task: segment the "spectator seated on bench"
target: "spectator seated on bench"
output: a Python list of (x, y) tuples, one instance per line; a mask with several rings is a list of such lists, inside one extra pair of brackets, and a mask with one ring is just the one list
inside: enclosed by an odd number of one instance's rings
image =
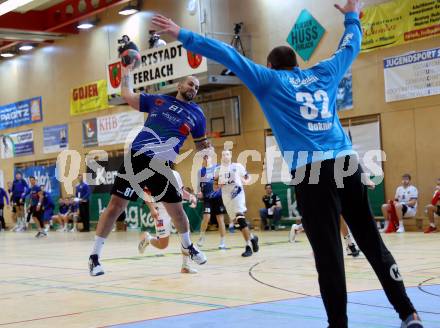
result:
[[(275, 229), (282, 228), (279, 224), (280, 224), (281, 214), (282, 205), (279, 196), (273, 193), (271, 184), (265, 184), (265, 194), (262, 199), (265, 206), (265, 208), (260, 209), (260, 214), (261, 222), (265, 230)], [(273, 221), (272, 223), (268, 220)]]
[(425, 231), (425, 233), (429, 233), (436, 232), (437, 228), (435, 222), (435, 218), (436, 216), (440, 216), (440, 178), (437, 179), (437, 184), (435, 188), (433, 197), (430, 204), (426, 206), (426, 212), (429, 219), (430, 223), (428, 227)]
[(403, 218), (415, 217), (417, 212), (417, 207), (418, 191), (416, 187), (411, 184), (411, 176), (405, 173), (402, 177), (402, 185), (396, 189), (395, 197), (394, 201), (390, 200), (387, 204), (382, 204), (382, 212), (385, 219), (385, 227), (380, 231), (387, 233), (396, 232), (401, 233), (405, 232), (403, 221)]

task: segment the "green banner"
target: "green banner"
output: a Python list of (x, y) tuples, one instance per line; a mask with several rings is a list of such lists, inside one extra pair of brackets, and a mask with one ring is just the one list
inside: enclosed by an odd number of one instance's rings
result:
[[(155, 230), (154, 221), (151, 216), (148, 207), (144, 204), (142, 200), (139, 199), (135, 202), (129, 202), (127, 209), (127, 216), (126, 220), (129, 229), (149, 230), (154, 231)], [(100, 215), (106, 207), (110, 199), (110, 193), (93, 193), (91, 197), (90, 208), (90, 212), (91, 222), (97, 222)], [(202, 204), (199, 202), (196, 208), (191, 208), (187, 202), (184, 202), (183, 205), (190, 222), (191, 231), (198, 231), (200, 228), (202, 213)]]

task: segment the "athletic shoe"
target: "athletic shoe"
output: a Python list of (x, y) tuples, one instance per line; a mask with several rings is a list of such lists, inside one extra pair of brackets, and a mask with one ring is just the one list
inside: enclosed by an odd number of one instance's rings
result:
[(43, 230), (44, 231), (40, 231), (34, 236), (37, 238), (43, 238), (48, 236), (46, 232)]
[(423, 328), (423, 325), (420, 318), (417, 313), (412, 313), (414, 314), (409, 315), (405, 321), (402, 321), (401, 328)]
[(437, 232), (437, 227), (432, 227), (430, 224), (429, 227), (423, 232), (426, 233), (430, 233)]
[(206, 240), (206, 239), (203, 235), (203, 237), (201, 236), (197, 242), (197, 246), (200, 247), (202, 247)]
[(76, 232), (77, 232), (77, 231), (76, 227), (74, 227), (68, 231), (72, 233)]
[(228, 233), (235, 233), (235, 228), (233, 227), (229, 227), (228, 231), (230, 232)]
[(205, 255), (192, 244), (186, 249), (184, 247), (184, 250), (187, 250), (190, 257), (193, 261), (200, 265), (202, 265), (206, 263), (207, 261), (207, 259)]
[(296, 242), (297, 228), (297, 224), (293, 224), (289, 233), (289, 239), (288, 239), (290, 243), (294, 243)]
[(102, 267), (99, 262), (98, 255), (96, 254), (92, 254), (89, 258), (89, 264), (88, 262), (89, 268), (89, 272), (91, 276), (96, 276), (103, 275), (104, 273), (104, 271)]
[(353, 244), (347, 247), (347, 255), (355, 257), (359, 256), (360, 252), (359, 248), (358, 250), (355, 244)]
[(188, 265), (182, 265), (181, 269), (181, 273), (188, 274), (195, 274), (199, 272), (194, 268), (193, 268)]
[(240, 255), (243, 257), (248, 257), (252, 256), (252, 252), (253, 253), (251, 248), (250, 246), (246, 246), (245, 252)]
[(258, 236), (254, 235), (254, 236), (251, 240), (252, 248), (253, 252), (258, 252), (259, 250), (258, 239), (259, 241)]
[(10, 231), (14, 232), (18, 229), (18, 225), (16, 225), (9, 230)]
[(150, 243), (149, 240), (151, 239), (149, 234), (150, 233), (146, 232), (145, 233), (142, 240), (139, 242), (138, 246), (138, 250), (140, 254), (143, 254), (146, 248), (149, 244)]
[(402, 225), (400, 225), (398, 229), (395, 231), (398, 233), (404, 233), (405, 231), (404, 226)]
[(224, 243), (220, 243), (218, 247), (218, 249), (222, 250), (226, 249), (226, 245)]

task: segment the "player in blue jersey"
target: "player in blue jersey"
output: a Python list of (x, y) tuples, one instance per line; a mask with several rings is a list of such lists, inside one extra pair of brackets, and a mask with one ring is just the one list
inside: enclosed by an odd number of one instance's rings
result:
[(43, 195), (40, 193), (41, 189), (37, 184), (37, 182), (34, 176), (30, 176), (29, 179), (30, 184), (29, 188), (24, 197), (25, 198), (29, 197), (28, 218), (27, 223), (29, 223), (31, 217), (38, 228), (38, 232), (35, 237), (38, 238), (47, 236), (47, 234), (44, 230), (43, 214), (42, 207)]
[(226, 230), (224, 220), (224, 214), (226, 211), (222, 199), (221, 188), (214, 192), (214, 176), (217, 165), (212, 163), (211, 157), (206, 154), (203, 158), (202, 168), (198, 174), (198, 185), (197, 183), (198, 190), (197, 194), (199, 198), (203, 200), (203, 217), (200, 229), (200, 237), (197, 243), (198, 247), (202, 247), (205, 241), (205, 233), (212, 215), (214, 215), (217, 220), (220, 237), (219, 249), (226, 249), (225, 240)]
[[(181, 28), (169, 19), (160, 15), (153, 17), (153, 22), (163, 33), (167, 33), (178, 39), (187, 49), (223, 64), (243, 81), (258, 100), (286, 161), (290, 164), (299, 209), (302, 214), (302, 222), (314, 253), (321, 294), (326, 310), (330, 327), (345, 328), (348, 324), (346, 311), (347, 299), (343, 253), (339, 228), (339, 215), (343, 215), (359, 246), (374, 269), (390, 302), (401, 318), (403, 327), (422, 327), (421, 321), (406, 293), (398, 267), (393, 257), (384, 244), (377, 229), (368, 201), (367, 188), (362, 182), (362, 170), (348, 137), (342, 128), (336, 112), (336, 93), (339, 82), (360, 51), (361, 41), (361, 27), (359, 19), (360, 0), (348, 0), (344, 6), (335, 5), (345, 16), (345, 31), (336, 52), (329, 58), (308, 69), (299, 69), (294, 51), (290, 47), (282, 46), (274, 48), (267, 57), (267, 67), (256, 64), (240, 54), (232, 47)], [(320, 205), (316, 207), (316, 195), (320, 195)]]
[(13, 208), (12, 211), (13, 215), (12, 216), (15, 226), (10, 231), (20, 231), (24, 230), (25, 226), (24, 200), (24, 197), (28, 190), (28, 183), (24, 180), (21, 172), (16, 172), (14, 180), (11, 187), (11, 203)]
[(155, 95), (143, 93), (134, 93), (130, 74), (130, 68), (123, 70), (121, 93), (125, 101), (135, 109), (149, 114), (143, 128), (129, 145), (130, 149), (124, 156), (124, 162), (120, 168), (111, 192), (112, 196), (106, 209), (100, 217), (96, 231), (95, 243), (89, 261), (89, 271), (92, 276), (102, 275), (104, 272), (99, 262), (99, 258), (105, 239), (111, 231), (116, 220), (127, 206), (129, 201), (135, 201), (140, 197), (144, 198), (143, 190), (147, 188), (156, 202), (161, 202), (171, 218), (180, 236), (182, 247), (188, 252), (191, 259), (199, 264), (204, 264), (207, 260), (204, 254), (195, 247), (190, 239), (189, 222), (182, 205), (181, 193), (176, 180), (170, 166), (174, 161), (187, 137), (191, 134), (194, 140), (197, 150), (202, 150), (210, 147), (206, 134), (206, 120), (202, 109), (192, 101), (198, 92), (200, 82), (193, 76), (188, 76), (179, 83), (176, 97), (165, 95)]
[(41, 200), (41, 208), (42, 216), (41, 214), (42, 221), (44, 225), (44, 233), (47, 235), (49, 231), (50, 227), (50, 222), (52, 218), (55, 205), (51, 196), (49, 192), (45, 190), (45, 186), (41, 184), (40, 189), (39, 196)]

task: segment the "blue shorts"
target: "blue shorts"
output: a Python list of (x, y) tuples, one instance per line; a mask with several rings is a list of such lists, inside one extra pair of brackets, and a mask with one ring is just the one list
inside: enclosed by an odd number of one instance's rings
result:
[(53, 213), (53, 209), (51, 208), (49, 209), (44, 210), (43, 215), (43, 221), (50, 221), (51, 217), (52, 219)]

